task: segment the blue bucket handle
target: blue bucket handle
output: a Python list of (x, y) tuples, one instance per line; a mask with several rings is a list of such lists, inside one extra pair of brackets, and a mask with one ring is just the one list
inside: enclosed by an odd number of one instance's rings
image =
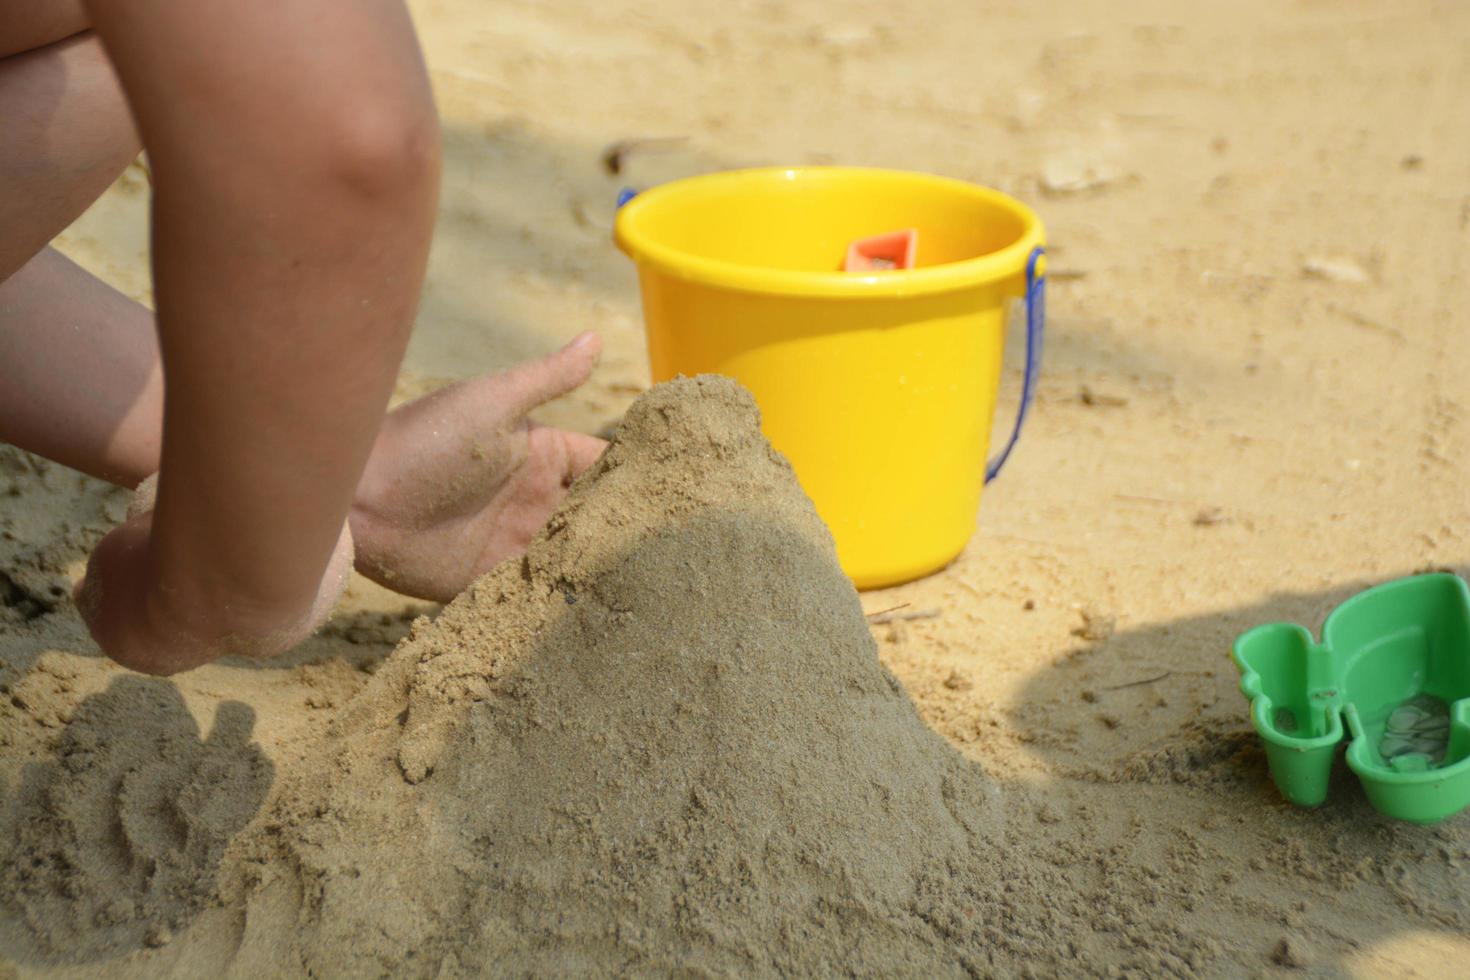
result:
[(987, 463), (985, 479), (987, 483), (997, 476), (1018, 441), (1025, 419), (1034, 397), (1039, 375), (1042, 351), (1045, 314), (1045, 275), (1037, 273), (1037, 265), (1046, 251), (1039, 245), (1030, 253), (1026, 268), (1026, 359), (1020, 403), (1014, 427), (1004, 448)]
[[(1039, 375), (1042, 352), (1045, 315), (1045, 275), (1036, 273), (1038, 265), (1045, 252), (1044, 247), (1036, 246), (1028, 258), (1026, 269), (1026, 358), (1021, 398), (1015, 424), (1004, 448), (987, 463), (985, 478), (987, 483), (997, 477), (1018, 441), (1023, 425), (1034, 397)], [(619, 209), (639, 194), (635, 188), (625, 187), (619, 193), (616, 204)]]

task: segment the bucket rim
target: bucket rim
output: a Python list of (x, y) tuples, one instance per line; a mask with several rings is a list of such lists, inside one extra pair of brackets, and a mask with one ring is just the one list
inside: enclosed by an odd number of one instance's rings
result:
[[(961, 179), (910, 170), (846, 166), (770, 166), (719, 171), (675, 180), (641, 192), (621, 207), (614, 225), (614, 243), (640, 267), (648, 265), (673, 278), (737, 291), (792, 296), (857, 299), (905, 298), (975, 288), (1023, 272), (1033, 250), (1044, 244), (1044, 228), (1038, 215), (1026, 204), (1000, 191)], [(864, 273), (779, 269), (704, 257), (654, 240), (638, 226), (640, 215), (683, 194), (715, 184), (777, 179), (796, 180), (858, 177), (901, 181), (959, 193), (1008, 212), (1019, 219), (1023, 230), (1016, 240), (995, 251), (960, 261), (905, 270), (877, 270)]]

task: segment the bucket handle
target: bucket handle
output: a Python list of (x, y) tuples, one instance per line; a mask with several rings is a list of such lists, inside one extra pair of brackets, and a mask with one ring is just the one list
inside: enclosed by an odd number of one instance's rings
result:
[(1026, 357), (1021, 398), (1015, 423), (1005, 447), (986, 464), (986, 483), (994, 479), (999, 473), (1019, 439), (1022, 427), (1034, 397), (1039, 375), (1042, 351), (1045, 314), (1045, 275), (1037, 272), (1038, 265), (1046, 250), (1039, 245), (1030, 253), (1026, 268)]

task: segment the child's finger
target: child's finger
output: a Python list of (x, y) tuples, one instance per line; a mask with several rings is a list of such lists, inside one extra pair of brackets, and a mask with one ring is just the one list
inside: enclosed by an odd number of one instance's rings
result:
[(608, 445), (604, 440), (577, 432), (564, 432), (568, 463), (568, 470), (566, 474), (566, 482), (570, 482), (593, 465), (600, 457)]
[(541, 359), (515, 367), (495, 377), (492, 382), (498, 390), (497, 394), (512, 417), (518, 417), (551, 400), (566, 394), (583, 384), (590, 375), (601, 353), (602, 343), (598, 335), (589, 331), (580, 335), (561, 349)]

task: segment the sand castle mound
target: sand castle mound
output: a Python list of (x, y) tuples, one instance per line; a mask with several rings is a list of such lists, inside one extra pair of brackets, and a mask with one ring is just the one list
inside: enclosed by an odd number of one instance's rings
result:
[[(750, 396), (727, 380), (705, 377), (659, 386), (634, 405), (603, 461), (579, 484), (522, 561), (501, 567), (404, 641), (342, 718), (326, 750), (289, 778), (275, 816), (246, 844), (256, 855), (233, 884), (248, 905), (243, 961), (289, 955), (319, 973), (642, 969), (931, 971), (959, 968), (961, 952), (942, 948), (939, 899), (926, 899), (925, 879), (974, 849), (988, 807), (975, 774), (920, 721), (906, 695), (880, 664), (855, 594), (836, 563), (830, 538), (785, 462), (764, 442)], [(286, 952), (266, 923), (291, 930), (297, 946)]]

